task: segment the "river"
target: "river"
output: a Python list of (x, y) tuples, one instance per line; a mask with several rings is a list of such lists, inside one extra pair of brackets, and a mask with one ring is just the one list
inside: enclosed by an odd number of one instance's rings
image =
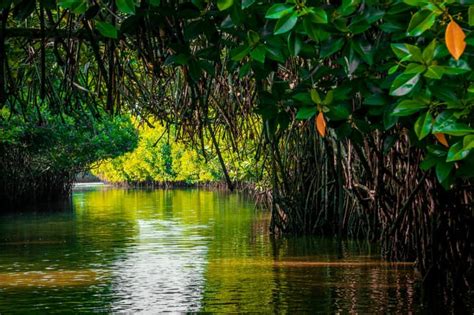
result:
[(364, 242), (345, 241), (341, 244), (332, 239), (312, 237), (274, 238), (268, 233), (269, 213), (255, 208), (253, 203), (241, 194), (198, 190), (144, 190), (122, 189), (100, 186), (86, 186), (74, 190), (71, 204), (50, 211), (22, 212), (18, 211), (0, 216), (0, 313), (63, 312), (154, 312), (161, 311), (248, 312), (268, 312), (289, 313), (297, 311), (328, 313), (403, 313), (423, 311), (416, 275), (412, 264), (391, 264), (380, 260), (378, 251)]

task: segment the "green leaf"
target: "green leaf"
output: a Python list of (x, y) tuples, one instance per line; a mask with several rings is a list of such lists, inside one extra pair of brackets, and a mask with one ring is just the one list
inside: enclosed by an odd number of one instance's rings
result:
[(274, 33), (276, 35), (285, 33), (293, 29), (296, 24), (298, 20), (298, 15), (296, 11), (293, 12), (284, 16), (278, 20), (275, 26)]
[(266, 13), (265, 17), (268, 19), (279, 19), (284, 16), (294, 11), (294, 5), (284, 4), (276, 4), (269, 8), (269, 9)]
[(404, 44), (391, 44), (391, 48), (392, 50), (398, 58), (398, 59), (403, 60), (407, 60), (411, 55), (406, 45)]
[(267, 55), (267, 57), (278, 62), (283, 63), (284, 63), (285, 59), (285, 57), (282, 51), (277, 47), (273, 47), (266, 45)]
[(263, 63), (265, 62), (265, 58), (266, 50), (264, 45), (259, 45), (250, 52), (250, 56), (255, 60), (261, 63)]
[(135, 14), (135, 6), (136, 4), (134, 0), (116, 0), (116, 4), (118, 9), (123, 13), (128, 14)]
[(428, 104), (419, 101), (413, 100), (403, 100), (394, 108), (392, 112), (392, 116), (408, 116), (428, 107)]
[(326, 95), (323, 101), (322, 100), (322, 104), (327, 105), (331, 104), (333, 102), (334, 96), (334, 90), (330, 90)]
[(388, 73), (390, 75), (394, 74), (398, 69), (399, 67), (399, 65), (397, 64), (389, 68)]
[(117, 39), (118, 37), (118, 32), (116, 28), (111, 24), (107, 22), (103, 22), (99, 21), (96, 24), (96, 29), (105, 37)]
[(302, 48), (303, 43), (299, 35), (298, 35), (294, 32), (288, 34), (288, 48), (290, 52), (290, 54), (294, 56), (298, 56)]
[(468, 12), (468, 20), (469, 26), (474, 26), (474, 5), (470, 5)]
[(450, 162), (462, 160), (468, 156), (470, 152), (470, 149), (466, 149), (463, 147), (463, 143), (464, 142), (460, 141), (450, 147), (447, 157), (446, 162)]
[(72, 11), (77, 14), (81, 14), (85, 12), (87, 9), (87, 1), (85, 0), (60, 0), (58, 3), (60, 7), (71, 10)]
[(385, 130), (388, 130), (394, 126), (398, 121), (399, 117), (397, 116), (392, 115), (392, 113), (395, 107), (396, 107), (396, 103), (392, 103), (394, 104), (390, 104), (384, 107), (383, 118), (383, 125)]
[(429, 0), (403, 0), (403, 2), (411, 6), (423, 6), (429, 3)]
[(470, 149), (474, 148), (474, 135), (467, 135), (464, 137), (463, 144), (463, 149)]
[(342, 48), (344, 44), (344, 39), (340, 38), (336, 40), (330, 40), (324, 43), (321, 47), (320, 54), (320, 58), (325, 58), (330, 56), (338, 51)]
[(305, 93), (299, 93), (294, 95), (293, 98), (294, 99), (306, 105), (313, 105), (313, 101), (312, 98), (309, 93), (303, 92)]
[(393, 82), (391, 86), (390, 93), (390, 95), (395, 96), (402, 96), (407, 94), (411, 92), (415, 87), (419, 80), (420, 76), (421, 75), (416, 73), (412, 74), (407, 74), (403, 73), (397, 77)]
[(365, 97), (364, 103), (365, 105), (376, 106), (382, 106), (386, 104), (387, 102), (386, 98), (381, 94), (372, 94), (372, 95), (366, 98)]
[(297, 115), (296, 114), (296, 119), (304, 120), (312, 117), (316, 114), (317, 110), (316, 106), (311, 106), (313, 107), (303, 107), (299, 109)]
[(443, 66), (432, 65), (430, 66), (429, 66), (425, 74), (423, 75), (426, 77), (434, 79), (441, 79), (444, 74), (445, 74), (445, 67)]
[(420, 36), (424, 32), (429, 29), (433, 26), (436, 20), (436, 14), (430, 10), (426, 9), (422, 9), (414, 14), (411, 19), (407, 31), (409, 36)]
[(429, 154), (435, 156), (439, 158), (443, 158), (447, 156), (447, 153), (445, 147), (444, 147), (439, 144), (435, 144), (437, 145), (429, 145), (426, 147)]
[(316, 7), (312, 7), (314, 8), (311, 8), (309, 12), (310, 12), (309, 15), (313, 23), (322, 24), (327, 24), (328, 22), (328, 18), (326, 13), (323, 9)]
[(433, 60), (436, 48), (436, 40), (433, 40), (423, 51), (422, 56), (425, 63), (426, 64), (431, 64), (432, 60)]
[(222, 11), (226, 10), (232, 6), (234, 1), (232, 0), (217, 0), (217, 6), (220, 11)]
[(174, 55), (171, 55), (167, 57), (164, 63), (165, 66), (172, 65), (186, 65), (188, 64), (189, 56), (185, 54), (178, 54)]
[(431, 155), (428, 155), (420, 164), (420, 169), (426, 171), (435, 166), (439, 159)]
[(252, 30), (249, 30), (247, 33), (247, 37), (248, 41), (251, 46), (256, 45), (260, 40), (260, 35), (256, 32)]
[(453, 163), (447, 163), (443, 161), (438, 161), (436, 165), (436, 175), (439, 182), (442, 183), (447, 179), (453, 167)]
[(327, 116), (330, 120), (335, 121), (345, 120), (349, 118), (350, 114), (350, 110), (347, 105), (343, 104), (339, 104), (335, 106), (330, 106), (330, 110), (327, 114)]
[(351, 46), (357, 53), (367, 64), (371, 65), (373, 64), (374, 52), (369, 42), (360, 40), (352, 40), (351, 42)]
[(231, 50), (230, 55), (232, 60), (236, 61), (240, 61), (249, 54), (250, 50), (250, 47), (245, 45), (242, 45)]
[(239, 73), (239, 77), (240, 79), (246, 76), (250, 73), (251, 67), (251, 63), (247, 63), (245, 64), (240, 68)]
[(249, 7), (254, 4), (256, 0), (242, 0), (242, 3), (241, 8), (244, 9), (248, 8)]
[(423, 73), (426, 69), (427, 68), (423, 65), (415, 63), (411, 63), (409, 64), (408, 64), (406, 69), (404, 72), (404, 74), (419, 74)]
[(311, 96), (310, 94), (305, 92), (306, 93), (299, 93), (294, 95), (293, 98), (299, 102), (303, 103), (305, 105), (314, 105), (313, 101), (311, 100)]
[(462, 122), (458, 122), (456, 117), (451, 113), (446, 111), (438, 115), (433, 126), (433, 133), (442, 133), (455, 136), (462, 136), (474, 133), (474, 129)]
[(321, 104), (322, 102), (322, 101), (319, 94), (316, 89), (311, 89), (310, 93), (311, 99), (315, 104)]
[(358, 5), (360, 4), (360, 0), (343, 0), (342, 3), (342, 5), (337, 9), (338, 13), (342, 15), (342, 16), (346, 16), (351, 14), (356, 10)]
[(414, 45), (406, 44), (405, 45), (405, 46), (410, 54), (409, 60), (415, 61), (421, 63), (425, 62), (424, 61), (422, 53), (420, 48)]
[(433, 117), (428, 111), (423, 114), (419, 116), (414, 126), (415, 132), (419, 140), (421, 140), (427, 136), (430, 132), (432, 128), (433, 121)]

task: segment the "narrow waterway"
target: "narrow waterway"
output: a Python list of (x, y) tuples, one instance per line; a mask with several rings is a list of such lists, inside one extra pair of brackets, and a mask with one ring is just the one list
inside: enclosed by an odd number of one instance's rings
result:
[(94, 312), (208, 311), (213, 312), (283, 312), (306, 311), (328, 313), (340, 312), (371, 313), (401, 313), (423, 311), (413, 266), (409, 264), (392, 264), (381, 261), (376, 250), (362, 242), (345, 242), (340, 246), (335, 240), (318, 238), (290, 238), (274, 240), (268, 233), (269, 213), (254, 208), (253, 203), (242, 195), (199, 190), (129, 190), (98, 186), (75, 188), (71, 204), (60, 209), (33, 212), (20, 211), (0, 216), (0, 313), (46, 311), (62, 313), (67, 310)]

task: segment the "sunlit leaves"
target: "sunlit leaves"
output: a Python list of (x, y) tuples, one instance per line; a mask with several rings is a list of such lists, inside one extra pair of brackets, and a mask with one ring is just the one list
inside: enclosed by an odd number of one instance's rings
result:
[(425, 62), (427, 64), (431, 64), (435, 54), (435, 51), (437, 44), (436, 40), (433, 40), (428, 46), (427, 45), (423, 51), (422, 56), (423, 62)]
[(285, 15), (278, 20), (275, 26), (274, 33), (276, 35), (285, 33), (291, 30), (296, 24), (298, 20), (298, 15), (296, 11), (289, 14)]
[(403, 61), (408, 60), (409, 57), (411, 56), (409, 51), (405, 44), (393, 44), (392, 42), (391, 46), (392, 50), (398, 58), (399, 59)]
[(456, 136), (461, 136), (474, 133), (474, 129), (469, 126), (465, 123), (459, 122), (455, 115), (452, 113), (446, 112), (441, 113), (443, 114), (438, 115), (434, 124), (433, 129), (433, 133), (441, 133)]
[(446, 161), (449, 162), (458, 161), (463, 159), (467, 157), (470, 151), (470, 149), (466, 149), (463, 147), (463, 143), (464, 142), (460, 141), (451, 146), (448, 152), (447, 159)]
[(418, 82), (420, 77), (420, 73), (408, 73), (410, 74), (403, 73), (396, 78), (392, 84), (390, 90), (390, 95), (397, 96), (402, 96), (406, 95), (412, 91), (415, 87)]
[(396, 106), (392, 113), (392, 115), (397, 116), (408, 116), (413, 114), (425, 108), (429, 105), (418, 100), (403, 100)]
[(275, 4), (268, 9), (265, 16), (268, 19), (277, 19), (277, 21), (274, 30), (275, 35), (283, 34), (293, 29), (298, 21), (298, 13), (295, 9), (295, 6), (290, 4), (283, 4)]
[(265, 17), (268, 19), (279, 19), (284, 16), (294, 11), (294, 7), (293, 5), (285, 4), (276, 4), (269, 8), (269, 9), (266, 13)]
[(419, 140), (421, 140), (430, 134), (433, 122), (433, 118), (431, 114), (428, 111), (420, 115), (414, 125), (415, 132)]
[(455, 60), (459, 60), (464, 51), (466, 47), (465, 37), (466, 37), (464, 32), (460, 26), (453, 20), (448, 24), (445, 33), (445, 37), (446, 45), (450, 53)]
[(407, 32), (409, 36), (420, 36), (424, 32), (429, 29), (433, 26), (436, 20), (436, 14), (430, 10), (424, 9), (415, 13), (412, 17), (408, 26)]
[(232, 6), (234, 2), (233, 0), (217, 0), (217, 5), (219, 10), (222, 11), (229, 9)]

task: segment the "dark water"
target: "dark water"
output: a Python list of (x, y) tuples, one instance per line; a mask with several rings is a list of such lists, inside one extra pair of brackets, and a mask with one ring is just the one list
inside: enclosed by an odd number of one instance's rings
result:
[(62, 313), (66, 311), (83, 312), (140, 312), (179, 311), (243, 312), (248, 311), (289, 313), (296, 311), (358, 313), (405, 313), (423, 310), (416, 283), (416, 275), (412, 266), (388, 264), (379, 260), (377, 253), (362, 243), (347, 242), (340, 246), (333, 240), (317, 238), (293, 238), (275, 241), (268, 235), (269, 214), (253, 207), (252, 202), (237, 194), (192, 190), (153, 191), (116, 189), (97, 187), (76, 190), (72, 196), (73, 206), (61, 211), (6, 215), (0, 216), (0, 313), (53, 311)]

